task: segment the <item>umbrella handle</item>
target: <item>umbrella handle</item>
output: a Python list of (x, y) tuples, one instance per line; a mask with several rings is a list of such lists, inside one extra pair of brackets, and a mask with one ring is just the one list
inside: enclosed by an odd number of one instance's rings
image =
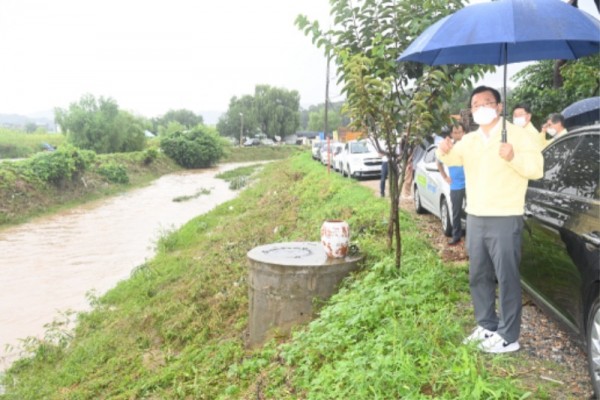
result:
[(502, 129), (501, 134), (501, 143), (506, 143), (507, 141), (506, 119), (506, 107), (503, 107)]
[(508, 46), (506, 42), (503, 45), (504, 60), (503, 79), (503, 90), (504, 94), (503, 98), (504, 104), (502, 108), (503, 116), (501, 139), (502, 144), (507, 142), (506, 120), (507, 116), (507, 95), (506, 91), (507, 85), (507, 74), (508, 52)]

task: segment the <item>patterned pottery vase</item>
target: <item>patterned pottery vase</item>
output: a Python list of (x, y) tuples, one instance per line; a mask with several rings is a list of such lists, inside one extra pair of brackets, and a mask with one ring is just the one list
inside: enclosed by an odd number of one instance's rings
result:
[(321, 241), (326, 253), (329, 258), (344, 258), (348, 252), (350, 231), (349, 233), (349, 226), (346, 221), (338, 220), (325, 220), (321, 227)]

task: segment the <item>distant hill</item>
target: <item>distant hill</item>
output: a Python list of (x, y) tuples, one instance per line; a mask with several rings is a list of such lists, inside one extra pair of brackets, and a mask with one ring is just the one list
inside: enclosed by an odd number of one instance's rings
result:
[(54, 115), (53, 111), (42, 111), (26, 115), (12, 114), (4, 114), (0, 113), (0, 127), (3, 127), (15, 129), (23, 129), (28, 123), (34, 123), (39, 126), (44, 127), (48, 132), (56, 132), (56, 126), (54, 120)]
[[(14, 129), (24, 129), (27, 124), (32, 122), (40, 126), (45, 127), (48, 132), (56, 132), (57, 130), (54, 118), (54, 113), (51, 109), (47, 111), (43, 111), (32, 113), (26, 115), (12, 114), (6, 114), (0, 113), (0, 127), (4, 127)], [(220, 116), (225, 112), (214, 110), (199, 111), (197, 114), (202, 116), (205, 124), (208, 125), (216, 125)]]

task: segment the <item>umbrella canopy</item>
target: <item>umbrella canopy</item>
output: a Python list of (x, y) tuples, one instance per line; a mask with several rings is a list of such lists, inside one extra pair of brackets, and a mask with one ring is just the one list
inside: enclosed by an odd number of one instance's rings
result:
[[(440, 20), (425, 30), (400, 56), (397, 61), (413, 61), (431, 65), (454, 64), (481, 64), (504, 65), (504, 101), (506, 97), (506, 63), (548, 59), (574, 59), (600, 52), (600, 21), (588, 14), (559, 0), (499, 0), (488, 3), (481, 3), (468, 6)], [(505, 128), (503, 124), (503, 142), (505, 139)], [(502, 108), (506, 120), (506, 107)]]
[(591, 97), (576, 102), (565, 108), (561, 113), (565, 119), (565, 126), (567, 129), (571, 129), (575, 127), (593, 124), (600, 121), (600, 97)]

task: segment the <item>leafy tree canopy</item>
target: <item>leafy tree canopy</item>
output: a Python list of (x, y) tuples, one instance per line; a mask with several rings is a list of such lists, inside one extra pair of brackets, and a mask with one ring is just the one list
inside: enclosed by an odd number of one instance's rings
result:
[(162, 137), (160, 141), (160, 146), (164, 153), (175, 161), (180, 165), (187, 168), (204, 168), (214, 165), (224, 154), (224, 148), (225, 144), (214, 129), (203, 125), (199, 125), (190, 130), (176, 131)]
[[(301, 111), (300, 117), (302, 129), (312, 131), (324, 132), (325, 128), (325, 103), (311, 106), (307, 109)], [(340, 127), (344, 127), (350, 125), (350, 119), (342, 110), (344, 103), (344, 102), (329, 103), (327, 114), (327, 119), (328, 131), (332, 132)]]
[(138, 151), (143, 149), (145, 142), (144, 128), (145, 121), (119, 109), (118, 104), (111, 98), (100, 97), (96, 99), (92, 94), (84, 94), (78, 102), (70, 104), (68, 110), (55, 108), (55, 120), (65, 134), (68, 142), (79, 148), (92, 150), (98, 153), (104, 153)]
[(176, 122), (187, 129), (191, 129), (204, 123), (202, 116), (196, 114), (192, 111), (185, 109), (180, 109), (178, 110), (171, 110), (161, 117), (153, 119), (152, 121), (154, 132), (158, 132), (159, 136), (164, 134), (166, 129), (171, 122)]
[(282, 88), (278, 88), (267, 85), (256, 85), (254, 96), (246, 95), (240, 98), (233, 97), (230, 102), (228, 111), (221, 117), (217, 125), (217, 129), (221, 135), (239, 138), (240, 134), (244, 137), (262, 133), (271, 138), (278, 136), (282, 137), (295, 133), (299, 126), (299, 105), (300, 97), (298, 92), (294, 90), (290, 91)]
[(555, 60), (540, 61), (526, 67), (517, 73), (514, 78), (518, 84), (509, 97), (509, 112), (515, 104), (524, 103), (530, 106), (532, 113), (532, 122), (539, 130), (550, 113), (560, 112), (566, 107), (576, 101), (600, 95), (600, 76), (597, 69), (600, 64), (600, 55), (594, 55), (575, 60), (565, 62), (559, 70), (562, 77), (562, 87), (558, 88), (554, 86), (554, 76)]
[[(450, 122), (450, 111), (456, 107), (448, 102), (457, 88), (470, 87), (472, 80), (482, 77), (485, 71), (493, 70), (493, 67), (452, 65), (432, 68), (415, 63), (397, 63), (396, 60), (415, 38), (436, 21), (462, 7), (463, 0), (439, 0), (433, 1), (411, 0), (400, 1), (394, 0), (330, 0), (334, 27), (323, 31), (317, 21), (311, 22), (304, 16), (299, 16), (296, 20), (297, 25), (308, 35), (312, 36), (313, 43), (324, 49), (327, 56), (334, 58), (340, 83), (346, 96), (346, 110), (352, 119), (354, 127), (362, 130), (379, 143), (385, 143), (387, 149), (401, 149), (401, 152), (387, 150), (391, 165), (406, 165), (415, 143)], [(390, 189), (391, 201), (388, 237), (390, 247), (395, 240), (396, 246), (396, 265), (400, 267), (401, 247), (398, 208), (399, 193), (395, 167), (390, 169)]]

